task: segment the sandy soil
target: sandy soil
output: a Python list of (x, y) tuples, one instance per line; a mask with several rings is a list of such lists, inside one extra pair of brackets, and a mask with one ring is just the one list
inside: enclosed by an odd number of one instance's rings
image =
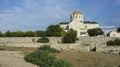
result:
[(24, 54), (23, 56), (20, 51), (0, 51), (0, 67), (39, 67), (30, 63), (26, 62), (25, 62), (24, 58)]

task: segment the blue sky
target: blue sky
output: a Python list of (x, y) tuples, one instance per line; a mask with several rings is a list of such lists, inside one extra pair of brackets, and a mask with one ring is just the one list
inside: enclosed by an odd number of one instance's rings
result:
[(48, 25), (53, 24), (58, 24), (60, 22), (66, 22), (70, 21), (70, 14), (75, 10), (80, 10), (84, 15), (84, 20), (94, 21), (98, 22), (101, 26), (103, 28), (107, 31), (108, 29), (112, 29), (117, 27), (120, 26), (120, 0), (89, 0), (91, 1), (85, 0), (0, 0), (0, 31), (5, 32), (7, 30), (13, 31), (20, 30), (24, 31), (31, 30), (35, 31), (36, 30), (45, 30)]

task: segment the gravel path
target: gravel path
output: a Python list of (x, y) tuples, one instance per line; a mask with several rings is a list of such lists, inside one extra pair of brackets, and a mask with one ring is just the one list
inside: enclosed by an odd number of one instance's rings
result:
[(39, 67), (30, 63), (24, 61), (26, 60), (22, 59), (24, 58), (24, 55), (20, 54), (22, 52), (18, 51), (0, 51), (0, 67)]

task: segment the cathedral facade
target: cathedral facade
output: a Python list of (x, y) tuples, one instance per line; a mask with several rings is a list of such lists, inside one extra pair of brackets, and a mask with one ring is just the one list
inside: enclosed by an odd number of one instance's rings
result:
[(99, 24), (95, 22), (88, 21), (84, 21), (84, 15), (79, 11), (77, 10), (73, 12), (70, 16), (70, 22), (63, 22), (59, 23), (60, 27), (64, 29), (66, 32), (70, 29), (72, 29), (76, 31), (77, 31), (77, 37), (84, 36), (88, 36), (87, 30), (90, 29), (96, 28), (100, 28)]

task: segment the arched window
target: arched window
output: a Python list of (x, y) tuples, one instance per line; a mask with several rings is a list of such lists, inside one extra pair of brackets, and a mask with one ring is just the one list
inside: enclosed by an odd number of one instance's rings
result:
[(77, 19), (77, 14), (76, 17)]
[(74, 18), (74, 19), (78, 17), (77, 16), (75, 13)]

